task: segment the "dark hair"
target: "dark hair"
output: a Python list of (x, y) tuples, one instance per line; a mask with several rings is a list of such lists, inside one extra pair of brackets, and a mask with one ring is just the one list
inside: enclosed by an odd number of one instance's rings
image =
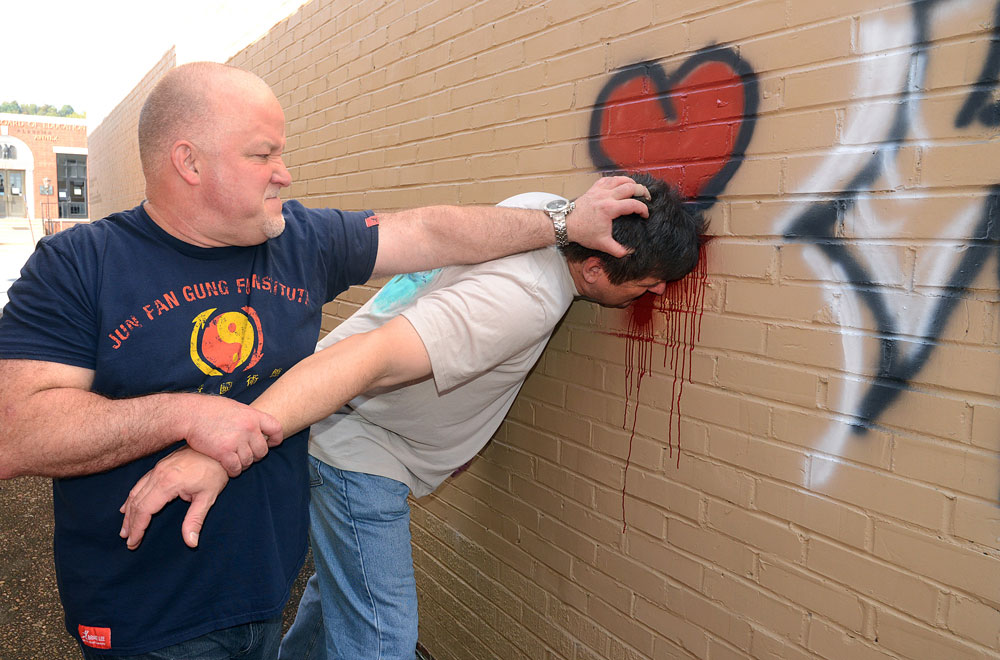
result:
[(567, 260), (580, 263), (593, 255), (600, 258), (609, 281), (615, 285), (651, 277), (669, 282), (681, 279), (696, 267), (698, 262), (700, 241), (708, 226), (701, 214), (686, 206), (680, 195), (665, 182), (646, 173), (626, 173), (629, 177), (649, 190), (651, 199), (638, 198), (646, 204), (649, 211), (648, 220), (637, 214), (622, 216), (613, 220), (612, 235), (622, 245), (633, 250), (629, 255), (620, 258), (570, 242), (563, 250)]

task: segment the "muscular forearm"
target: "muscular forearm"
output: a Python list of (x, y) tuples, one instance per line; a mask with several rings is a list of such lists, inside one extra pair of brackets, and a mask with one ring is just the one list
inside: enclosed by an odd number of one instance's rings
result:
[(32, 395), (19, 404), (5, 405), (0, 457), (0, 478), (28, 475), (63, 477), (95, 473), (116, 467), (158, 450), (183, 438), (180, 415), (184, 412), (181, 402), (173, 399), (176, 395), (155, 395), (123, 400), (111, 400), (92, 393), (72, 388), (56, 388), (42, 391)]
[(49, 362), (25, 360), (0, 360), (0, 478), (28, 475), (60, 477), (84, 475), (111, 469), (184, 439), (194, 449), (218, 460), (232, 477), (238, 475), (242, 469), (267, 454), (267, 447), (279, 444), (282, 438), (280, 425), (272, 418), (245, 405), (222, 397), (188, 393), (153, 394), (129, 399), (109, 399), (89, 391), (95, 375), (90, 370)]
[(554, 232), (551, 221), (542, 211), (480, 206), (435, 206), (380, 214), (380, 239), (379, 258), (376, 264), (376, 276), (424, 270), (447, 265), (477, 263), (553, 244)]

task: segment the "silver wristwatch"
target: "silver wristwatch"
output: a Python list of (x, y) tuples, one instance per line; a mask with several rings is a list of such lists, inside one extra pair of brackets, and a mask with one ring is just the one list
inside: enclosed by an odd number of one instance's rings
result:
[(569, 242), (566, 223), (566, 217), (575, 209), (575, 203), (561, 198), (548, 202), (544, 207), (545, 212), (549, 215), (553, 223), (557, 247), (561, 249), (567, 246)]

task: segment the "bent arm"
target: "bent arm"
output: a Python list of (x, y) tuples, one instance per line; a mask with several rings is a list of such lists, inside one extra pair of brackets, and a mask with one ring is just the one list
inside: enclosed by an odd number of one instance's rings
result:
[[(554, 244), (555, 236), (552, 221), (544, 211), (497, 207), (459, 206), (433, 206), (379, 215), (379, 246), (373, 276), (378, 277), (400, 273), (420, 271), (447, 265), (477, 263)], [(576, 208), (566, 219), (569, 240), (619, 257), (628, 252), (612, 238), (611, 230), (613, 218), (634, 213), (649, 217), (646, 205), (634, 197), (649, 196), (648, 190), (627, 177), (604, 177), (596, 181), (586, 193), (576, 200)]]
[(431, 375), (432, 369), (427, 351), (417, 332), (405, 317), (397, 316), (374, 330), (349, 336), (301, 361), (289, 370), (250, 405), (280, 420), (286, 435), (290, 435), (334, 413), (354, 397), (373, 389), (421, 380)]
[(268, 441), (273, 445), (281, 441), (281, 429), (273, 419), (237, 402), (219, 397), (182, 393), (156, 394), (128, 399), (110, 399), (89, 391), (95, 377), (92, 370), (51, 362), (28, 360), (0, 360), (0, 479), (28, 475), (56, 477), (76, 476), (104, 471), (132, 461), (184, 439), (194, 448), (216, 459), (234, 476), (257, 457), (266, 454)]
[[(333, 413), (357, 395), (372, 389), (420, 380), (431, 374), (431, 363), (424, 344), (411, 324), (401, 315), (375, 330), (350, 336), (304, 359), (284, 374), (253, 403), (253, 407), (270, 414), (279, 420), (286, 435), (291, 435)], [(196, 547), (208, 511), (228, 482), (225, 473), (218, 464), (197, 452), (182, 447), (163, 459), (134, 486), (120, 511), (125, 515), (120, 535), (131, 550), (139, 546), (153, 515), (169, 502), (178, 497), (191, 503), (181, 527), (182, 538), (189, 547)]]

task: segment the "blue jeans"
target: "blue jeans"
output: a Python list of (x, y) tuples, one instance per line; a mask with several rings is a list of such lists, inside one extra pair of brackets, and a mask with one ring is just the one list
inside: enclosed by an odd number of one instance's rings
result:
[(310, 457), (312, 483), (310, 509), (310, 536), (316, 573), (309, 581), (299, 606), (295, 621), (282, 642), (278, 658), (286, 660), (414, 660), (417, 640), (417, 599), (410, 542), (408, 488), (405, 484), (383, 477), (340, 470)]
[(281, 635), (281, 616), (267, 620), (240, 625), (211, 632), (187, 641), (148, 653), (135, 655), (101, 655), (86, 647), (81, 646), (84, 660), (272, 660), (276, 658)]
[(309, 534), (316, 572), (309, 580), (291, 628), (282, 641), (279, 656), (282, 660), (414, 660), (417, 644), (417, 586), (413, 574), (413, 556), (410, 550), (410, 504), (405, 500), (410, 490), (404, 483), (374, 475), (340, 470), (310, 456)]

